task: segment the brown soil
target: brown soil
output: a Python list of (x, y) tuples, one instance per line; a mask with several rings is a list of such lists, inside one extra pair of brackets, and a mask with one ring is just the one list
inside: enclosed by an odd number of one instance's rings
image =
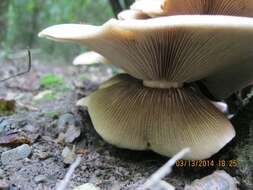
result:
[[(81, 96), (88, 94), (97, 87), (97, 84), (111, 76), (111, 72), (104, 66), (97, 67), (79, 68), (72, 66), (42, 64), (37, 61), (33, 61), (33, 67), (31, 72), (21, 77), (10, 80), (5, 83), (0, 83), (0, 97), (3, 98), (11, 97), (15, 98), (18, 104), (16, 113), (10, 116), (0, 117), (11, 123), (10, 131), (22, 131), (29, 135), (36, 133), (38, 137), (31, 145), (32, 149), (32, 153), (29, 158), (6, 165), (0, 163), (1, 177), (6, 180), (11, 184), (13, 189), (29, 190), (36, 189), (54, 189), (58, 181), (62, 180), (67, 171), (69, 165), (64, 164), (61, 153), (66, 144), (61, 144), (54, 142), (58, 135), (57, 121), (60, 116), (65, 113), (73, 113), (82, 128), (82, 134), (71, 146), (75, 144), (78, 149), (83, 151), (81, 164), (77, 168), (68, 187), (70, 189), (81, 184), (89, 182), (99, 186), (104, 190), (111, 189), (113, 185), (122, 187), (120, 189), (133, 189), (142, 183), (155, 171), (169, 159), (150, 152), (140, 152), (118, 149), (108, 144), (101, 139), (94, 130), (87, 111), (75, 106), (76, 100)], [(194, 179), (203, 177), (218, 169), (224, 169), (231, 175), (237, 178), (242, 184), (241, 189), (246, 189), (250, 188), (244, 180), (245, 177), (239, 166), (235, 167), (228, 167), (224, 168), (216, 166), (207, 168), (185, 168), (175, 167), (171, 175), (164, 179), (182, 190), (184, 185), (189, 183)], [(64, 77), (65, 83), (69, 86), (68, 90), (63, 91), (53, 100), (44, 101), (33, 104), (33, 97), (43, 90), (39, 82), (42, 74), (53, 73)], [(212, 158), (216, 161), (220, 159), (230, 160), (238, 157), (234, 150), (238, 143), (233, 142)], [(5, 61), (4, 71), (0, 71), (0, 76), (4, 76), (11, 71), (16, 72), (16, 66)], [(91, 76), (98, 76), (92, 81), (84, 80), (79, 77), (86, 73), (86, 78), (91, 78)], [(12, 148), (8, 146), (0, 146), (0, 154), (5, 151)], [(37, 181), (38, 175), (46, 178), (40, 182)], [(248, 175), (252, 175), (252, 170), (246, 167), (247, 172), (251, 171)]]

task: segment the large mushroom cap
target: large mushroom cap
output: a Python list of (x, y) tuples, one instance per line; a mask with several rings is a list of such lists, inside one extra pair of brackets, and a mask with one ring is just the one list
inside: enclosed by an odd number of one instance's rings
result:
[(253, 60), (253, 19), (249, 18), (226, 16), (201, 16), (196, 15), (192, 16), (174, 16), (143, 20), (124, 20), (122, 21), (113, 19), (109, 21), (102, 26), (78, 25), (58, 25), (45, 29), (39, 34), (40, 36), (59, 41), (67, 41), (87, 45), (93, 50), (105, 56), (112, 64), (121, 68), (134, 77), (144, 80), (162, 80), (176, 82), (190, 82), (211, 76), (229, 66), (232, 65), (247, 63)]
[[(228, 15), (253, 17), (253, 0), (137, 0), (133, 4), (130, 9), (119, 14), (122, 19), (146, 19), (149, 17), (154, 17), (174, 15)], [(253, 85), (253, 79), (252, 74), (253, 68), (252, 59), (247, 60), (240, 60), (237, 64), (229, 65), (222, 70), (200, 81), (208, 88), (208, 89), (213, 96), (217, 99), (224, 99), (229, 97), (233, 93), (249, 85)], [(142, 15), (142, 17), (138, 17), (138, 15)]]
[(154, 17), (160, 16), (179, 15), (191, 15), (195, 14), (202, 15), (222, 15), (245, 16), (253, 16), (253, 0), (136, 0), (136, 2), (131, 6), (131, 10), (138, 11), (142, 12), (149, 16)]
[(144, 150), (149, 149), (166, 156), (172, 156), (184, 147), (191, 147), (191, 154), (188, 154), (187, 159), (203, 159), (209, 157), (218, 151), (234, 137), (235, 133), (233, 128), (230, 123), (221, 112), (214, 107), (208, 100), (194, 91), (186, 88), (180, 89), (155, 89), (144, 87), (141, 81), (134, 78), (126, 74), (121, 74), (111, 79), (103, 85), (100, 89), (84, 99), (79, 101), (79, 105), (87, 106), (96, 130), (106, 141), (119, 147), (138, 150)]

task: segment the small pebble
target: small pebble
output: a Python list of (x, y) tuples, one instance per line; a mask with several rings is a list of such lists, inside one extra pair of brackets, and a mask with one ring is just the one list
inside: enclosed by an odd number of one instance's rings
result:
[(69, 113), (68, 113), (61, 115), (58, 120), (57, 125), (59, 134), (61, 132), (65, 132), (67, 127), (71, 125), (75, 125), (76, 120), (75, 119), (74, 115)]
[(76, 156), (74, 152), (74, 150), (72, 150), (66, 146), (63, 150), (62, 152), (62, 156), (64, 160), (62, 161), (66, 164), (70, 164), (73, 163), (74, 159), (75, 161)]
[(6, 165), (14, 161), (15, 161), (27, 158), (31, 153), (31, 147), (29, 145), (25, 144), (22, 145), (17, 147), (13, 149), (3, 152), (1, 156), (1, 160), (2, 164)]
[(205, 177), (201, 179), (197, 179), (193, 181), (191, 185), (186, 185), (184, 190), (197, 190), (195, 189), (208, 190), (212, 189), (219, 190), (237, 190), (238, 188), (239, 183), (236, 178), (232, 177), (226, 172), (223, 170), (217, 170), (212, 174)]
[(0, 179), (3, 178), (4, 174), (4, 170), (2, 169), (0, 169)]
[(9, 188), (8, 190), (18, 190), (21, 189), (16, 186), (16, 185), (12, 184)]
[(8, 131), (10, 129), (11, 125), (10, 121), (6, 120), (8, 119), (0, 118), (0, 133), (5, 132), (3, 131)]
[(81, 135), (81, 127), (76, 125), (76, 120), (74, 115), (69, 113), (67, 113), (62, 115), (61, 115), (57, 123), (58, 131), (59, 135), (58, 139), (61, 139), (61, 137), (63, 141), (67, 143), (71, 143)]
[(9, 188), (9, 183), (8, 185), (7, 181), (3, 180), (0, 179), (0, 189), (3, 190), (8, 190)]
[(69, 126), (64, 136), (65, 136), (65, 142), (67, 143), (71, 143), (80, 136), (81, 132), (81, 131), (80, 127), (79, 127), (72, 125), (70, 126)]
[(38, 156), (40, 160), (44, 160), (52, 156), (47, 152), (40, 152), (39, 151)]
[(38, 127), (37, 129), (34, 125), (28, 124), (26, 126), (25, 124), (24, 130), (31, 133), (35, 133), (38, 132)]
[(38, 183), (46, 182), (47, 181), (47, 177), (43, 175), (39, 175), (34, 178), (35, 183), (39, 184)]
[(73, 189), (74, 190), (99, 190), (99, 188), (94, 185), (90, 183), (85, 183), (87, 184), (84, 184)]

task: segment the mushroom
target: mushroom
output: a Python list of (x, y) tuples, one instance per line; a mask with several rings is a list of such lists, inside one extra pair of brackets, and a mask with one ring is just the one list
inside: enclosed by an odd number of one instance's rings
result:
[(141, 80), (136, 79), (127, 74), (120, 74), (104, 84), (95, 92), (86, 98), (79, 100), (78, 105), (87, 107), (96, 130), (106, 141), (119, 147), (136, 150), (152, 150), (160, 154), (167, 156), (171, 156), (184, 147), (190, 147), (192, 153), (186, 158), (191, 159), (202, 159), (207, 158), (215, 153), (234, 137), (235, 133), (230, 123), (223, 114), (210, 103), (205, 97), (200, 95), (190, 88), (182, 88), (160, 89), (145, 87)]
[[(172, 15), (197, 14), (220, 15), (248, 16), (253, 16), (253, 0), (179, 0), (137, 0), (131, 7), (131, 9), (123, 12), (134, 11), (139, 13), (137, 14), (146, 14), (147, 18), (149, 16), (155, 17)], [(253, 77), (252, 76), (253, 65), (251, 64), (252, 57), (242, 57), (238, 59), (237, 64), (230, 64), (222, 70), (206, 78), (199, 81), (200, 83), (204, 84), (207, 89), (212, 95), (216, 100), (224, 100), (237, 91), (242, 89), (252, 84)], [(131, 18), (126, 16), (124, 19), (133, 19), (134, 17)], [(136, 16), (135, 19), (141, 19)], [(119, 16), (122, 14), (120, 12)], [(237, 71), (240, 70), (240, 73)]]
[(106, 141), (119, 147), (140, 150), (149, 149), (166, 156), (171, 156), (185, 147), (191, 147), (191, 153), (185, 158), (190, 159), (202, 159), (210, 157), (217, 152), (235, 136), (235, 132), (229, 120), (196, 89), (191, 87), (191, 83), (213, 76), (238, 63), (238, 60), (253, 61), (253, 19), (244, 17), (222, 16), (188, 15), (186, 16), (174, 16), (155, 18), (144, 20), (120, 20), (112, 19), (101, 26), (70, 24), (52, 26), (42, 31), (39, 36), (58, 41), (78, 43), (84, 45), (106, 57), (112, 65), (122, 68), (127, 74), (118, 75), (101, 85), (101, 87), (87, 98), (80, 100), (78, 104), (87, 107), (96, 130)]
[(76, 57), (73, 61), (73, 65), (89, 65), (101, 63), (108, 63), (108, 60), (107, 62), (106, 58), (99, 54), (93, 51), (88, 51), (90, 52), (86, 52)]
[(166, 0), (137, 0), (131, 5), (130, 9), (135, 11), (139, 11), (151, 17), (161, 16), (165, 16), (167, 11), (167, 7), (164, 6), (168, 3), (166, 3)]
[(234, 61), (234, 63), (229, 67), (224, 67), (223, 69), (216, 73), (200, 81), (202, 83), (206, 86), (208, 90), (215, 98), (220, 100), (228, 98), (229, 96), (238, 91), (243, 89), (244, 88), (253, 84), (253, 77), (252, 73), (253, 69), (253, 51), (251, 54), (246, 57), (243, 56)]
[(135, 11), (139, 11), (149, 16), (154, 17), (160, 16), (179, 15), (192, 15), (196, 14), (200, 15), (204, 14), (205, 15), (222, 15), (245, 16), (253, 16), (253, 0), (135, 0), (137, 1), (131, 5), (130, 9)]

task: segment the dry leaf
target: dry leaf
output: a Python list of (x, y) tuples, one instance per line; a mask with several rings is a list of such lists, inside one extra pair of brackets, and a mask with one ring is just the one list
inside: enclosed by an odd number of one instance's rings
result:
[(24, 135), (18, 134), (20, 133), (11, 133), (13, 134), (9, 134), (1, 136), (0, 137), (0, 145), (9, 146), (13, 146), (25, 144), (31, 144), (31, 139)]
[(0, 99), (0, 116), (4, 115), (8, 115), (13, 113), (14, 111), (15, 113), (16, 108), (16, 104), (15, 100), (8, 100)]

